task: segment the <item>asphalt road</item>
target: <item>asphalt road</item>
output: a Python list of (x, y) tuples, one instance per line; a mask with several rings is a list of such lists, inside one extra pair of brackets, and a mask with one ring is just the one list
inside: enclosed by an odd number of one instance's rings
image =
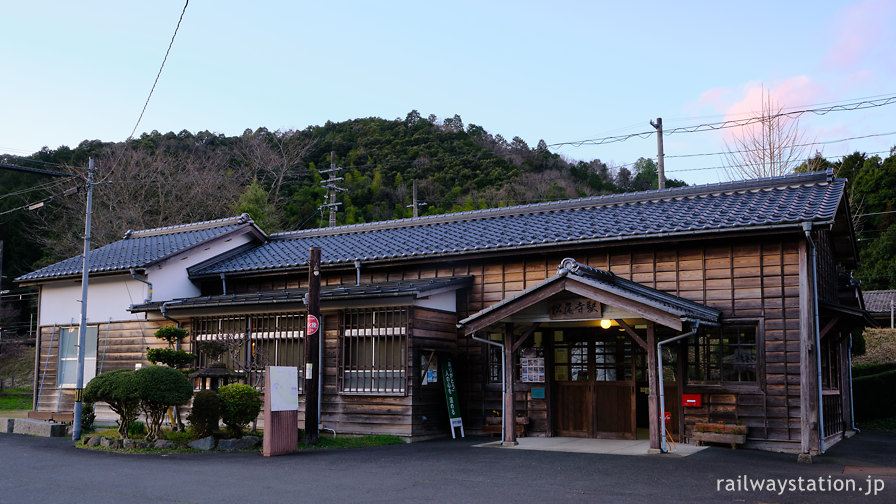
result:
[[(0, 433), (0, 504), (35, 503), (228, 503), (327, 502), (404, 503), (452, 502), (523, 503), (587, 502), (642, 503), (700, 502), (831, 502), (896, 502), (896, 477), (872, 478), (871, 482), (885, 487), (865, 496), (869, 479), (863, 474), (844, 474), (844, 466), (872, 466), (896, 468), (896, 433), (866, 432), (837, 444), (811, 465), (796, 463), (796, 455), (714, 447), (684, 458), (665, 455), (643, 456), (598, 455), (514, 450), (473, 447), (485, 439), (448, 440), (366, 449), (318, 451), (268, 458), (256, 453), (199, 453), (160, 455), (131, 455), (75, 449), (71, 441)], [(781, 493), (765, 491), (736, 491), (736, 486), (743, 477), (792, 481), (797, 489)], [(808, 491), (810, 478), (817, 488), (819, 479), (832, 487), (847, 478), (853, 478), (858, 488), (856, 492)], [(735, 491), (726, 491), (726, 485), (735, 485)], [(798, 490), (801, 477), (804, 491)]]

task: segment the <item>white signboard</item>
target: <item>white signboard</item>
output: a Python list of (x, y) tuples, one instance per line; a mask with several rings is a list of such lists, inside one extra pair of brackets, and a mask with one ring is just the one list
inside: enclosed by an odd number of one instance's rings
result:
[(289, 366), (269, 366), (268, 370), (270, 382), (270, 390), (265, 392), (270, 395), (271, 411), (298, 411), (298, 368)]

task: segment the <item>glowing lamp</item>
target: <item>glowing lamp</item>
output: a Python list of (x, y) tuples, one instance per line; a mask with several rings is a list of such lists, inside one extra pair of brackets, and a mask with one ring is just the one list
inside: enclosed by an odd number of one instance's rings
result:
[(601, 319), (600, 322), (600, 327), (604, 329), (608, 329), (612, 326), (612, 321), (608, 319)]

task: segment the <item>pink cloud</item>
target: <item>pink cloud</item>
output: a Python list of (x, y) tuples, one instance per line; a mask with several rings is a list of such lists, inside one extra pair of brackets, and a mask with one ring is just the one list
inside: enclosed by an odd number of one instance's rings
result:
[[(775, 108), (781, 108), (789, 110), (821, 101), (823, 94), (823, 88), (807, 76), (803, 75), (789, 78), (783, 81), (773, 83), (769, 86), (753, 82), (744, 85), (741, 93), (742, 99), (723, 108), (726, 121), (755, 117), (761, 114), (764, 102), (770, 100)], [(723, 137), (730, 139), (741, 132), (741, 128), (724, 129)]]
[[(866, 0), (843, 9), (834, 16), (833, 23), (833, 42), (829, 49), (824, 62), (825, 66), (841, 69), (846, 69), (859, 67), (870, 60), (878, 49), (887, 46), (885, 42), (891, 35), (892, 23), (896, 15), (896, 3), (891, 0)], [(892, 47), (883, 51), (892, 51)]]

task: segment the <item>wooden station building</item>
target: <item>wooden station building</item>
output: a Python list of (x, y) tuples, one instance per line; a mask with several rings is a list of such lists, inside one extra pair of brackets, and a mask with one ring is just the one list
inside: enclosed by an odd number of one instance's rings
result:
[[(265, 364), (304, 367), (304, 337), (309, 247), (322, 248), (321, 426), (342, 433), (386, 433), (416, 439), (448, 434), (443, 386), (437, 373), (439, 357), (453, 359), (466, 432), (502, 431), (503, 441), (513, 443), (517, 435), (634, 438), (649, 437), (654, 450), (663, 447), (664, 431), (676, 441), (688, 441), (697, 423), (720, 422), (746, 425), (748, 446), (809, 454), (821, 452), (851, 430), (850, 332), (867, 324), (861, 293), (850, 276), (858, 257), (844, 180), (816, 173), (606, 196), (266, 235), (247, 216), (129, 233), (123, 240), (91, 252), (88, 364), (92, 372), (133, 367), (156, 342), (151, 332), (173, 322), (188, 328), (198, 367), (207, 364), (198, 342), (209, 340), (240, 341), (229, 362), (251, 384), (264, 384), (259, 376)], [(71, 331), (78, 312), (80, 256), (19, 277), (19, 283), (40, 285), (40, 336), (35, 367), (36, 411), (71, 410)], [(503, 427), (488, 426), (496, 414), (504, 415)]]

